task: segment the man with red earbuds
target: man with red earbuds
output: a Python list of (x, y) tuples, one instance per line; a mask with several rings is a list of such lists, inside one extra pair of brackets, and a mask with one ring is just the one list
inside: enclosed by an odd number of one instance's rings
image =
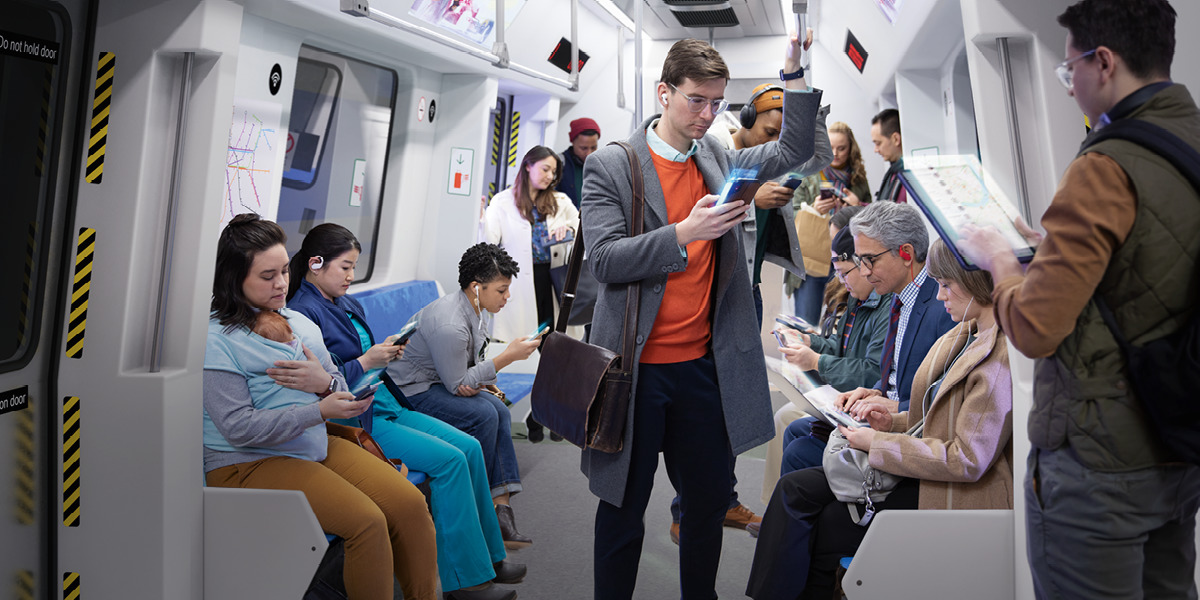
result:
[(956, 324), (936, 300), (938, 289), (937, 281), (927, 275), (925, 264), (929, 243), (927, 230), (918, 210), (914, 206), (884, 201), (871, 204), (851, 221), (850, 228), (855, 240), (856, 263), (867, 280), (880, 295), (894, 293), (888, 332), (880, 358), (881, 374), (879, 382), (873, 388), (862, 388), (841, 394), (837, 401), (840, 407), (861, 420), (873, 405), (883, 407), (892, 412), (908, 410), (910, 390), (915, 373), (935, 341)]

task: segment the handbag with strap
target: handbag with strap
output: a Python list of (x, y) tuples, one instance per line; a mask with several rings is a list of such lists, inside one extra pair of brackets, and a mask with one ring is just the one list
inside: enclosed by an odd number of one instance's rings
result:
[(830, 216), (819, 213), (809, 204), (804, 204), (795, 211), (794, 222), (806, 273), (814, 277), (824, 277), (829, 274), (831, 267), (830, 255), (831, 243), (829, 232), (829, 224)]
[[(850, 446), (848, 440), (837, 430), (833, 430), (829, 435), (825, 452), (822, 458), (822, 466), (831, 490), (839, 501), (847, 503), (853, 520), (858, 525), (866, 527), (876, 513), (874, 502), (885, 500), (891, 492), (905, 477), (899, 476), (876, 469), (870, 465), (868, 453)], [(905, 435), (919, 436), (923, 430), (923, 421), (911, 427)], [(864, 511), (860, 516), (856, 510), (858, 505), (864, 505)]]
[[(635, 343), (641, 287), (635, 282), (628, 284), (623, 337), (622, 354), (572, 338), (565, 333), (580, 273), (583, 254), (583, 235), (578, 235), (572, 253), (555, 330), (548, 335), (543, 345), (531, 396), (533, 418), (577, 446), (614, 454), (622, 449), (629, 402), (632, 391)], [(628, 156), (632, 178), (632, 237), (642, 234), (644, 201), (642, 176), (633, 148), (623, 142), (612, 142), (623, 147)]]
[(397, 469), (403, 476), (407, 477), (409, 471), (400, 459), (389, 459), (379, 444), (362, 428), (339, 424), (330, 421), (326, 421), (327, 434), (350, 441)]

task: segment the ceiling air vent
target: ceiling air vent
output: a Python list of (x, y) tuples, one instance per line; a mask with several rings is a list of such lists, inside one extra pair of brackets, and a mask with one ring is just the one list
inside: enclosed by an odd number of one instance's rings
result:
[(671, 11), (679, 22), (681, 26), (693, 28), (722, 27), (730, 27), (740, 25), (732, 7), (720, 10), (701, 11)]
[(726, 4), (729, 0), (662, 0), (664, 5), (673, 6), (694, 6), (717, 5)]

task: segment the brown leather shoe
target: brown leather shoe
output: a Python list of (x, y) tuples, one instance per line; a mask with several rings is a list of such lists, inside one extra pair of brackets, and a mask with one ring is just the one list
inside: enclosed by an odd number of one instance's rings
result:
[(671, 541), (675, 544), (679, 546), (679, 533), (680, 523), (672, 523), (669, 529), (669, 533)]
[(517, 529), (515, 523), (515, 518), (511, 506), (505, 505), (496, 505), (496, 512), (504, 544), (506, 549), (513, 550), (527, 547), (533, 543), (532, 539), (521, 534)]
[(724, 526), (740, 529), (744, 529), (751, 523), (760, 523), (763, 519), (743, 504), (742, 504), (728, 510), (725, 516), (724, 522)]

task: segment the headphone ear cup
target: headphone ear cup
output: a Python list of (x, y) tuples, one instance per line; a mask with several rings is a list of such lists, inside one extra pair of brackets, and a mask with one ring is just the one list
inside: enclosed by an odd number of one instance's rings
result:
[(748, 129), (753, 128), (757, 115), (757, 111), (752, 101), (742, 107), (739, 114), (739, 121), (743, 128)]

